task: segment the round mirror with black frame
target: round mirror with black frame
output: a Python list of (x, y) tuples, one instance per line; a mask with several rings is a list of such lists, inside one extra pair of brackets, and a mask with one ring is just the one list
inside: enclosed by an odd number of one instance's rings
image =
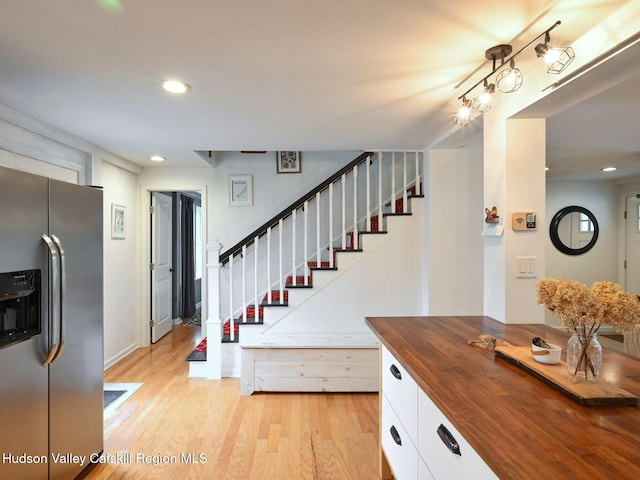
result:
[(560, 252), (569, 255), (580, 255), (589, 251), (595, 244), (598, 238), (599, 230), (597, 221), (593, 213), (584, 207), (578, 206), (567, 206), (558, 211), (554, 216), (550, 224), (550, 237), (553, 244)]

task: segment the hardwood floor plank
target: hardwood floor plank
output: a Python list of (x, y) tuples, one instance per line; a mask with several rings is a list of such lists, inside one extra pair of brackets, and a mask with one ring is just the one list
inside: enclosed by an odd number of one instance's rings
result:
[(378, 478), (378, 394), (257, 393), (251, 396), (240, 396), (239, 379), (226, 378), (218, 382), (188, 377), (188, 366), (184, 359), (200, 341), (198, 327), (175, 326), (171, 333), (150, 347), (136, 350), (105, 372), (105, 383), (139, 382), (144, 384), (105, 420), (104, 458), (111, 462), (97, 464), (80, 478), (92, 480), (195, 479), (266, 480), (271, 478), (298, 480), (368, 480)]

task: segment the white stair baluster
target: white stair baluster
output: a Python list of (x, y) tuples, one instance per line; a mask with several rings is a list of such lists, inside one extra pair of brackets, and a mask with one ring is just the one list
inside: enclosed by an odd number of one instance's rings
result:
[(321, 269), (321, 233), (320, 214), (321, 210), (320, 205), (320, 191), (316, 195), (316, 245), (317, 267)]
[(391, 177), (391, 212), (396, 214), (396, 201), (395, 203), (396, 195), (396, 171), (395, 152), (392, 152), (392, 156)]
[(419, 157), (419, 153), (417, 150), (415, 153), (415, 189), (416, 195), (422, 195), (422, 190), (420, 178)]
[(234, 257), (233, 253), (229, 258), (229, 319), (230, 331), (229, 338), (232, 343), (235, 338), (235, 326), (233, 308), (233, 275)]
[(283, 219), (280, 219), (278, 224), (279, 244), (279, 286), (280, 304), (284, 303), (284, 289), (283, 266)]
[(407, 153), (405, 150), (403, 160), (403, 213), (408, 213), (408, 208), (407, 175)]
[(358, 206), (357, 197), (358, 191), (357, 187), (358, 173), (358, 167), (356, 164), (353, 169), (353, 179), (354, 190), (353, 199), (354, 203), (353, 208), (354, 218), (353, 241), (353, 247), (356, 251), (359, 247), (358, 228)]
[(371, 215), (370, 182), (370, 173), (371, 157), (368, 157), (366, 161), (366, 210), (365, 231), (371, 231)]
[(346, 249), (346, 174), (341, 175), (341, 238), (342, 242), (341, 247), (343, 250)]
[(271, 271), (271, 235), (272, 227), (268, 227), (267, 232), (267, 302), (270, 306), (272, 304)]
[(258, 286), (259, 279), (258, 274), (258, 270), (259, 246), (259, 236), (256, 236), (254, 240), (254, 299), (255, 305), (254, 322), (258, 322), (259, 316), (259, 309)]
[(304, 247), (303, 245), (304, 253), (303, 255), (304, 259), (304, 277), (305, 275), (304, 283), (305, 287), (309, 285), (309, 279), (310, 271), (308, 265), (309, 260), (308, 251), (308, 217), (309, 203), (307, 199), (304, 204)]
[(245, 243), (242, 248), (242, 298), (243, 318), (242, 322), (246, 323), (247, 319), (247, 310), (246, 287), (246, 261), (247, 247)]
[(297, 280), (296, 276), (297, 272), (296, 263), (296, 223), (297, 211), (295, 208), (292, 212), (292, 272), (292, 286), (297, 286)]
[(383, 205), (383, 198), (382, 191), (383, 187), (382, 176), (383, 175), (382, 166), (383, 153), (378, 151), (378, 215), (378, 223), (377, 228), (378, 226), (378, 231), (382, 231), (382, 223), (383, 219), (382, 215)]
[(334, 258), (333, 235), (333, 183), (330, 183), (329, 186), (329, 267), (332, 268), (334, 267)]

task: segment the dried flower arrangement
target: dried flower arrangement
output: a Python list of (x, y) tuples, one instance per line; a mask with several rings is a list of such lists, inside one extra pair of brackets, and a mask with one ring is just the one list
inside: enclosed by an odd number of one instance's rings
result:
[[(597, 281), (589, 288), (581, 282), (547, 278), (540, 280), (537, 284), (537, 304), (544, 304), (548, 311), (558, 316), (563, 327), (575, 333), (579, 340), (582, 350), (581, 361), (588, 362), (587, 348), (602, 324), (610, 325), (622, 332), (631, 331), (636, 324), (640, 323), (640, 302), (637, 296), (625, 291), (616, 283), (608, 281)], [(580, 366), (580, 362), (576, 368), (576, 373)], [(585, 376), (587, 371), (585, 366)]]

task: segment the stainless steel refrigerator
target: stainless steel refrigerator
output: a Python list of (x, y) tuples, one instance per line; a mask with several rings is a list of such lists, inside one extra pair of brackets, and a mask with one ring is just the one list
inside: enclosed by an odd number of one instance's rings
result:
[(102, 192), (98, 189), (75, 185), (0, 167), (0, 479), (74, 479), (103, 448), (103, 211)]

